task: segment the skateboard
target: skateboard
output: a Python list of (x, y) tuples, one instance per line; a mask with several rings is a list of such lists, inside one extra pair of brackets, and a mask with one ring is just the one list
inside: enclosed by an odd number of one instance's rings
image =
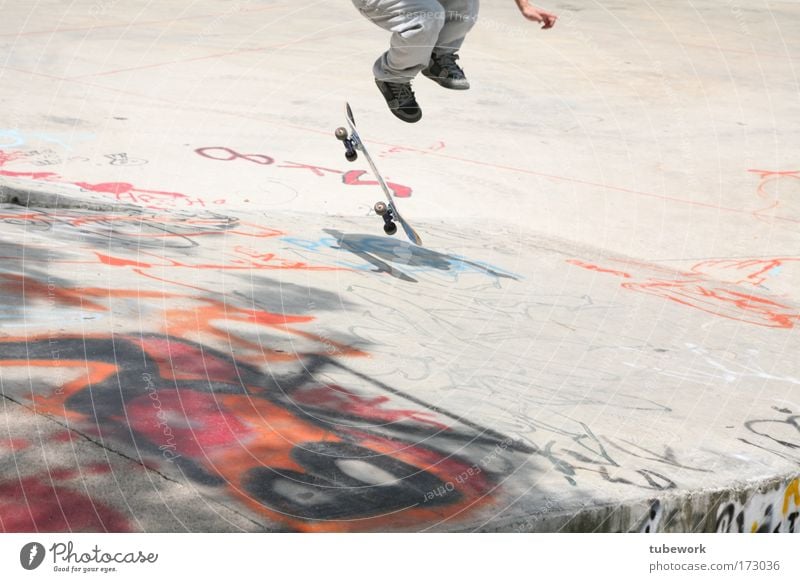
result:
[(404, 219), (398, 210), (393, 196), (367, 150), (357, 131), (353, 113), (349, 103), (346, 103), (346, 116), (350, 131), (343, 127), (336, 128), (335, 137), (342, 142), (345, 148), (345, 158), (351, 162), (357, 160), (359, 151), (363, 154), (386, 197), (386, 202), (381, 201), (374, 203), (373, 211), (384, 219), (384, 232), (389, 235), (394, 235), (397, 231), (397, 222), (402, 227), (409, 240), (417, 245), (422, 246), (421, 238), (411, 225)]

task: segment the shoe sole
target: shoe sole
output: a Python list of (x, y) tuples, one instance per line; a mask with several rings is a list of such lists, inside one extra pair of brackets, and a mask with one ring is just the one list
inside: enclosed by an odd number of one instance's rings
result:
[(430, 74), (423, 70), (422, 73), (424, 76), (435, 82), (441, 86), (448, 89), (455, 90), (467, 90), (471, 87), (468, 82), (465, 86), (454, 86), (445, 84), (447, 79), (444, 80), (437, 76)]
[(393, 111), (390, 107), (390, 112), (396, 117), (401, 120), (407, 123), (415, 123), (419, 121), (422, 117), (421, 111), (418, 116), (412, 118), (408, 118), (400, 115), (394, 110)]

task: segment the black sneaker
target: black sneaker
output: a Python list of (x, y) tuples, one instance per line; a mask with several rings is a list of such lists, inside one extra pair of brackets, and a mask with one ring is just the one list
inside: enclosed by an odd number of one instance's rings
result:
[(459, 58), (459, 54), (451, 53), (438, 54), (433, 53), (427, 67), (422, 70), (422, 74), (448, 89), (461, 90), (469, 89), (470, 85), (465, 76), (464, 72), (456, 62)]
[(383, 95), (392, 113), (397, 117), (405, 122), (412, 123), (419, 121), (422, 117), (422, 113), (413, 93), (410, 82), (394, 82), (375, 79), (376, 84)]

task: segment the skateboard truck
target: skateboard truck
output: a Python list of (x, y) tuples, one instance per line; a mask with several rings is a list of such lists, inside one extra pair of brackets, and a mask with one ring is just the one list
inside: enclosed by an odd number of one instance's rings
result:
[(358, 156), (354, 142), (348, 135), (347, 131), (344, 127), (340, 127), (335, 130), (335, 135), (343, 144), (346, 150), (345, 157), (348, 161), (352, 162), (356, 160)]
[(373, 208), (376, 214), (382, 217), (384, 221), (384, 232), (389, 235), (394, 235), (397, 231), (397, 226), (394, 222), (394, 214), (391, 207), (384, 202), (380, 201), (375, 203)]

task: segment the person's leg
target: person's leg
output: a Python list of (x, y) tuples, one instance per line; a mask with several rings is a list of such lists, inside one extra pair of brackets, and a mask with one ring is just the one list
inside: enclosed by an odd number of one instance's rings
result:
[(469, 83), (463, 71), (457, 63), (459, 57), (456, 53), (460, 48), (467, 34), (474, 25), (477, 19), (479, 8), (479, 0), (440, 0), (445, 10), (445, 23), (441, 30), (431, 57), (430, 63), (423, 69), (422, 73), (442, 86), (451, 89), (464, 90), (469, 88)]
[(448, 53), (453, 54), (459, 50), (467, 34), (476, 23), (479, 10), (479, 0), (439, 0), (445, 10), (445, 21), (438, 38), (433, 52), (438, 55)]
[(384, 81), (407, 82), (414, 78), (428, 63), (431, 53), (439, 38), (441, 30), (445, 24), (445, 12), (441, 4), (436, 0), (352, 0), (354, 4), (364, 16), (380, 27), (392, 32), (390, 49), (375, 62), (373, 72), (376, 79)]
[(410, 85), (411, 80), (429, 63), (431, 55), (445, 21), (444, 10), (438, 0), (352, 0), (354, 4), (364, 16), (382, 28), (392, 32), (390, 49), (375, 62), (373, 69), (376, 83), (392, 113), (401, 120), (411, 123), (421, 120), (422, 113)]

